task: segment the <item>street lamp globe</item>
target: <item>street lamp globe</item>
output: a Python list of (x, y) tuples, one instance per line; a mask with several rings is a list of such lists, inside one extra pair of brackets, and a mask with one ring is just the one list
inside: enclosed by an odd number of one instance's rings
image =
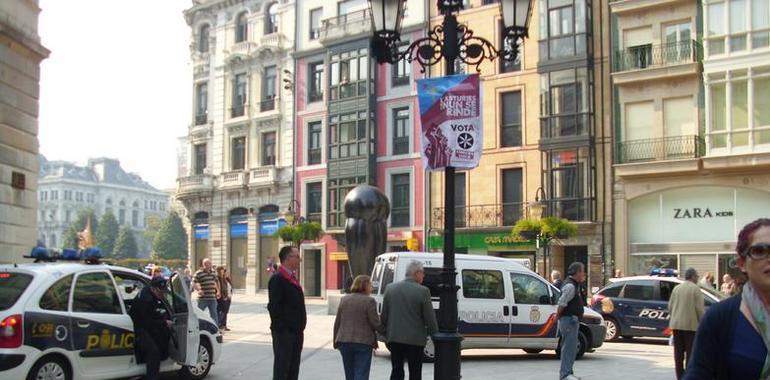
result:
[(373, 34), (372, 43), (373, 52), (379, 63), (383, 63), (387, 61), (388, 55), (393, 56), (391, 50), (395, 49), (400, 38), (401, 24), (403, 18), (405, 6), (405, 0), (369, 0)]
[(503, 21), (505, 43), (504, 44), (504, 51), (501, 52), (503, 59), (511, 61), (515, 60), (518, 53), (519, 40), (528, 36), (528, 30), (532, 12), (533, 0), (502, 0), (500, 4)]

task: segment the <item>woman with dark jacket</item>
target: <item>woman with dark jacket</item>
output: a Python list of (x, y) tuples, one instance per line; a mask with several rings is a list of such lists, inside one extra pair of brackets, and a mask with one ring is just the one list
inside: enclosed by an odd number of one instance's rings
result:
[(736, 246), (738, 268), (747, 275), (748, 280), (741, 293), (709, 307), (700, 323), (695, 338), (692, 355), (684, 375), (684, 380), (731, 379), (767, 379), (770, 375), (770, 357), (767, 352), (770, 345), (770, 267), (770, 219), (762, 218), (745, 225), (739, 234)]
[(346, 380), (368, 380), (372, 357), (373, 349), (377, 348), (376, 332), (384, 333), (384, 328), (377, 313), (375, 300), (370, 295), (372, 291), (372, 285), (369, 276), (360, 275), (355, 278), (351, 287), (351, 293), (344, 296), (340, 301), (335, 320), (333, 333), (334, 348), (339, 349), (342, 356)]
[(232, 283), (226, 268), (220, 265), (217, 269), (217, 278), (221, 291), (221, 295), (217, 302), (217, 308), (219, 315), (220, 330), (231, 331), (227, 325), (227, 318), (231, 304), (232, 296)]

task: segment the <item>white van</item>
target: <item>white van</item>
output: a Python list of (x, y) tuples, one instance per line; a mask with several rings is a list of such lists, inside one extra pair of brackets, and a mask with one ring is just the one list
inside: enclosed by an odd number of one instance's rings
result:
[[(479, 348), (518, 348), (532, 354), (547, 350), (558, 350), (559, 341), (556, 314), (560, 291), (534, 272), (519, 263), (509, 259), (478, 255), (456, 254), (455, 261), (457, 270), (459, 331), (463, 336), (462, 349)], [(378, 311), (381, 311), (383, 295), (388, 285), (404, 279), (407, 265), (412, 261), (420, 261), (425, 269), (424, 285), (430, 288), (434, 309), (439, 309), (439, 295), (437, 286), (440, 282), (440, 272), (443, 262), (443, 255), (439, 253), (397, 252), (377, 256), (372, 274), (373, 294), (377, 301)], [(606, 328), (601, 315), (586, 307), (580, 326), (577, 359), (603, 345)], [(425, 349), (426, 360), (434, 359), (434, 348), (430, 339)]]

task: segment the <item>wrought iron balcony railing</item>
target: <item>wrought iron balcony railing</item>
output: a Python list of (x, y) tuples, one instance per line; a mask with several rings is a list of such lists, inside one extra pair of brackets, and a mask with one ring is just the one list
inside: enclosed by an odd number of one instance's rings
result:
[(245, 112), (245, 105), (234, 105), (231, 109), (231, 116), (232, 118), (244, 116)]
[(320, 164), (322, 159), (322, 153), (321, 148), (314, 148), (308, 150), (308, 163), (309, 165)]
[(692, 158), (702, 157), (705, 152), (705, 143), (702, 137), (695, 135), (685, 135), (651, 139), (646, 139), (618, 142), (616, 149), (616, 158), (615, 162), (619, 164), (637, 162), (644, 162), (668, 160)]
[(274, 110), (276, 107), (277, 99), (278, 98), (274, 97), (272, 98), (264, 99), (260, 101), (260, 111), (263, 112)]
[(676, 65), (691, 62), (698, 62), (701, 58), (701, 54), (702, 50), (700, 44), (694, 40), (684, 40), (686, 41), (672, 42), (654, 46), (650, 44), (632, 47), (616, 52), (615, 57), (614, 71), (618, 72)]
[(343, 14), (323, 20), (320, 35), (322, 45), (327, 40), (331, 40), (359, 34), (370, 33), (371, 24), (370, 17), (371, 19), (369, 8)]
[[(455, 207), (455, 226), (458, 228), (475, 228), (504, 227), (513, 226), (520, 219), (526, 215), (526, 205), (523, 201), (513, 203), (492, 204), (482, 205), (460, 206)], [(441, 207), (437, 207), (432, 209), (431, 228), (443, 229), (444, 225), (445, 209)]]
[(202, 125), (207, 123), (207, 113), (199, 113), (201, 114), (196, 114), (195, 119), (195, 125)]
[(572, 197), (570, 198), (563, 198), (543, 200), (546, 205), (545, 214), (549, 216), (553, 216), (566, 219), (572, 221), (592, 221), (592, 214), (594, 198), (586, 198)]

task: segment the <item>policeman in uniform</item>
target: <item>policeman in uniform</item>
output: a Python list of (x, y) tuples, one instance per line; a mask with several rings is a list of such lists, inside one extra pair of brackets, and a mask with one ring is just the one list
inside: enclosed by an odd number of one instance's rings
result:
[(145, 287), (134, 301), (129, 313), (134, 324), (135, 338), (134, 347), (138, 363), (146, 363), (146, 375), (143, 379), (152, 380), (159, 379), (160, 362), (168, 357), (168, 347), (171, 336), (171, 328), (172, 324), (167, 309), (162, 301), (164, 293), (167, 289), (167, 280), (161, 276), (152, 278), (149, 287)]

